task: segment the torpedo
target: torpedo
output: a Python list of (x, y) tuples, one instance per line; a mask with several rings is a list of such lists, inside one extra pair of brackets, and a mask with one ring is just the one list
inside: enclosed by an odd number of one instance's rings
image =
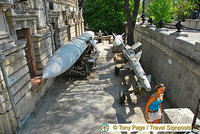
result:
[(88, 43), (90, 43), (94, 48), (98, 50), (98, 49), (94, 41), (94, 34), (92, 31), (88, 31), (76, 38), (74, 38), (69, 42), (58, 49), (48, 61), (45, 66), (43, 72), (43, 79), (53, 78), (58, 76), (66, 71), (72, 67), (80, 57), (86, 49), (88, 47)]

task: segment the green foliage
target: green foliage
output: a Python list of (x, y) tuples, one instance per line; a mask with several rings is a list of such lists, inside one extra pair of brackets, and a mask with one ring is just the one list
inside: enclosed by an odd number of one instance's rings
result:
[[(134, 8), (134, 0), (129, 0), (129, 5), (131, 7), (129, 7), (132, 15)], [(141, 16), (143, 8), (142, 7), (142, 0), (141, 0), (138, 14), (140, 14)]]
[(174, 0), (173, 6), (175, 10), (175, 16), (176, 20), (182, 20), (184, 21), (185, 19), (189, 19), (193, 11), (197, 5), (196, 3), (198, 3), (198, 0), (185, 0), (187, 1), (183, 0), (176, 0), (175, 2)]
[(198, 0), (153, 0), (150, 4), (147, 10), (148, 15), (152, 17), (156, 22), (160, 21), (160, 19), (162, 19), (166, 22), (170, 22), (175, 19), (176, 20), (180, 20), (184, 21), (186, 19), (190, 18), (190, 17), (196, 6), (198, 6), (199, 3)]
[(173, 7), (173, 3), (172, 0), (152, 0), (152, 1), (149, 5), (149, 7), (147, 7), (147, 14), (150, 18), (151, 16), (155, 22), (159, 22), (161, 18), (164, 22), (168, 23), (171, 22), (174, 16), (174, 11), (175, 11)]
[(119, 34), (120, 34), (124, 32), (124, 22), (126, 21), (126, 17), (124, 13), (124, 4), (123, 0), (87, 0), (84, 2), (83, 17), (84, 15), (85, 24), (88, 24), (90, 30), (92, 30), (96, 32), (100, 31), (98, 30), (109, 32), (107, 33), (111, 33), (113, 32)]

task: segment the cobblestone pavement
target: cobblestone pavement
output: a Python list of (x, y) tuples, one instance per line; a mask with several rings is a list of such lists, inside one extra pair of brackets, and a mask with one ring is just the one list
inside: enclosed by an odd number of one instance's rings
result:
[[(100, 125), (103, 123), (146, 123), (144, 116), (145, 112), (145, 106), (148, 100), (150, 93), (143, 96), (136, 95), (132, 94), (126, 98), (129, 100), (123, 105), (119, 105), (119, 91), (131, 90), (134, 86), (133, 83), (133, 73), (129, 70), (121, 70), (119, 76), (115, 76), (114, 71), (115, 64), (113, 60), (112, 48), (112, 44), (108, 44), (105, 40), (103, 43), (98, 44), (100, 51), (100, 55), (97, 63), (97, 67), (93, 69), (90, 76), (88, 80), (84, 79), (74, 79), (66, 77), (66, 75), (62, 75), (56, 78), (51, 88), (47, 91), (45, 95), (40, 101), (39, 105), (32, 114), (22, 129), (20, 129), (19, 134), (40, 134), (44, 133), (53, 134), (97, 134), (101, 133), (100, 129)], [(164, 103), (164, 109), (168, 105)]]

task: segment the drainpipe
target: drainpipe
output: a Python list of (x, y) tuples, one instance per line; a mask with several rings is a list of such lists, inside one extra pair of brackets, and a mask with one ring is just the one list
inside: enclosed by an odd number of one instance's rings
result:
[(10, 89), (11, 85), (8, 77), (4, 63), (5, 56), (3, 55), (1, 51), (0, 52), (0, 64), (2, 72), (6, 86), (6, 87), (10, 100), (13, 110), (15, 117), (15, 118), (17, 121), (17, 126), (21, 127), (21, 124), (18, 119), (17, 113), (17, 109), (14, 101), (14, 97), (13, 94), (12, 94)]
[(48, 26), (49, 26), (51, 33), (52, 49), (52, 55), (55, 51), (54, 42), (54, 35), (53, 28), (49, 21), (49, 18), (47, 6), (46, 3), (47, 5), (47, 0), (44, 0), (45, 11), (46, 17), (46, 21)]

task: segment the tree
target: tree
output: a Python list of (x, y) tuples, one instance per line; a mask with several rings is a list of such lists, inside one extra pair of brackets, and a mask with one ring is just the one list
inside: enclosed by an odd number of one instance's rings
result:
[(109, 33), (110, 34), (113, 32), (119, 34), (123, 33), (124, 31), (124, 27), (125, 17), (123, 5), (123, 0), (86, 0), (84, 3), (83, 14), (85, 22), (85, 24), (88, 24), (90, 30), (92, 30), (96, 32), (100, 30), (105, 32), (105, 31)]
[(127, 35), (127, 44), (131, 46), (132, 45), (134, 44), (134, 40), (133, 35), (134, 30), (137, 17), (140, 5), (140, 0), (134, 0), (134, 8), (132, 12), (131, 13), (130, 7), (129, 0), (124, 0), (124, 5), (127, 21), (128, 32)]
[(173, 2), (172, 0), (153, 0), (149, 5), (147, 8), (147, 12), (148, 16), (152, 17), (155, 22), (159, 22), (161, 18), (164, 22), (170, 23), (168, 22), (171, 22), (174, 17), (174, 13)]
[(175, 10), (175, 16), (176, 20), (180, 20), (185, 21), (185, 19), (187, 19), (191, 18), (191, 15), (195, 8), (196, 6), (197, 8), (199, 4), (198, 0), (186, 0), (188, 1), (182, 0), (175, 0), (173, 4), (175, 5), (173, 6)]
[(173, 20), (178, 20), (185, 21), (185, 19), (189, 19), (191, 16), (191, 15), (195, 8), (198, 10), (199, 8), (200, 3), (199, 0), (153, 0), (149, 5), (149, 7), (147, 9), (148, 16), (152, 17), (156, 22), (160, 21), (160, 19), (164, 20), (164, 21), (169, 23), (170, 22)]

